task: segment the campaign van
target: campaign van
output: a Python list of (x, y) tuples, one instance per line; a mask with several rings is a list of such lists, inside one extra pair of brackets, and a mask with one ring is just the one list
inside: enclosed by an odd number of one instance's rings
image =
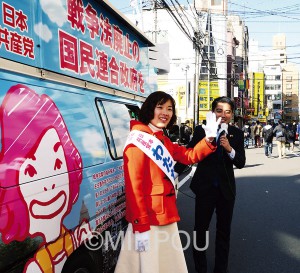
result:
[(0, 272), (40, 273), (109, 272), (114, 268), (120, 248), (120, 242), (127, 225), (124, 219), (125, 211), (124, 181), (122, 153), (129, 130), (129, 120), (137, 118), (139, 107), (146, 97), (156, 89), (156, 73), (149, 63), (148, 50), (152, 43), (107, 1), (63, 0), (6, 0), (1, 2), (0, 13), (0, 197)]

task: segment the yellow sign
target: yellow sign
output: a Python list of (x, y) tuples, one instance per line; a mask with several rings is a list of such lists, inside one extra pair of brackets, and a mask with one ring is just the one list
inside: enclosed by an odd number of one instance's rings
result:
[[(200, 119), (202, 119), (203, 115), (205, 120), (206, 112), (211, 109), (211, 104), (214, 99), (220, 96), (220, 92), (219, 88), (218, 81), (210, 81), (209, 90), (208, 89), (208, 81), (199, 81), (199, 109), (200, 111), (199, 115)], [(202, 111), (205, 110), (204, 112)]]
[(254, 99), (253, 103), (255, 111), (254, 110), (254, 115), (257, 116), (259, 112), (263, 109), (264, 103), (264, 74), (262, 73), (254, 73)]
[(210, 110), (205, 110), (207, 111), (199, 111), (199, 119), (202, 120), (206, 120), (206, 113)]
[(184, 86), (179, 86), (176, 88), (177, 98), (178, 106), (181, 107), (185, 107), (186, 103), (186, 99), (185, 88)]
[(264, 116), (260, 118), (257, 119), (262, 123), (266, 123), (267, 122), (267, 118)]

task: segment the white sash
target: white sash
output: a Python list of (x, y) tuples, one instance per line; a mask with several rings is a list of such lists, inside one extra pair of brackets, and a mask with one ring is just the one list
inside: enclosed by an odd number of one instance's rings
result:
[(133, 144), (145, 153), (150, 159), (154, 161), (157, 165), (168, 177), (171, 181), (175, 189), (175, 178), (174, 167), (175, 163), (172, 157), (167, 149), (160, 140), (149, 134), (141, 131), (136, 130), (132, 130), (129, 135), (126, 141), (124, 148), (124, 150), (128, 144)]

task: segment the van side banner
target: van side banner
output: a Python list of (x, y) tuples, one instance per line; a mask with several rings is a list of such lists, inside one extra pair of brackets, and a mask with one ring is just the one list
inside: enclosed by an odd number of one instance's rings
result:
[(35, 1), (29, 0), (16, 1), (12, 0), (1, 1), (0, 14), (0, 56), (17, 62), (62, 74), (143, 96), (148, 96), (156, 87), (154, 69), (149, 66), (148, 47), (147, 39), (139, 32), (132, 27), (128, 23), (103, 1), (69, 0), (39, 0)]

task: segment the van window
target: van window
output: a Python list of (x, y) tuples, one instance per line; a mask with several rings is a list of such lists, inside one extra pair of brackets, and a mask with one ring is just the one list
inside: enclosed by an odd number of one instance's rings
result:
[(126, 139), (130, 131), (130, 120), (134, 119), (138, 119), (138, 114), (139, 108), (135, 105), (124, 104), (112, 101), (102, 100), (97, 100), (97, 105), (102, 123), (105, 130), (106, 139), (107, 141), (111, 156), (115, 159), (121, 158), (123, 154), (123, 150)]

